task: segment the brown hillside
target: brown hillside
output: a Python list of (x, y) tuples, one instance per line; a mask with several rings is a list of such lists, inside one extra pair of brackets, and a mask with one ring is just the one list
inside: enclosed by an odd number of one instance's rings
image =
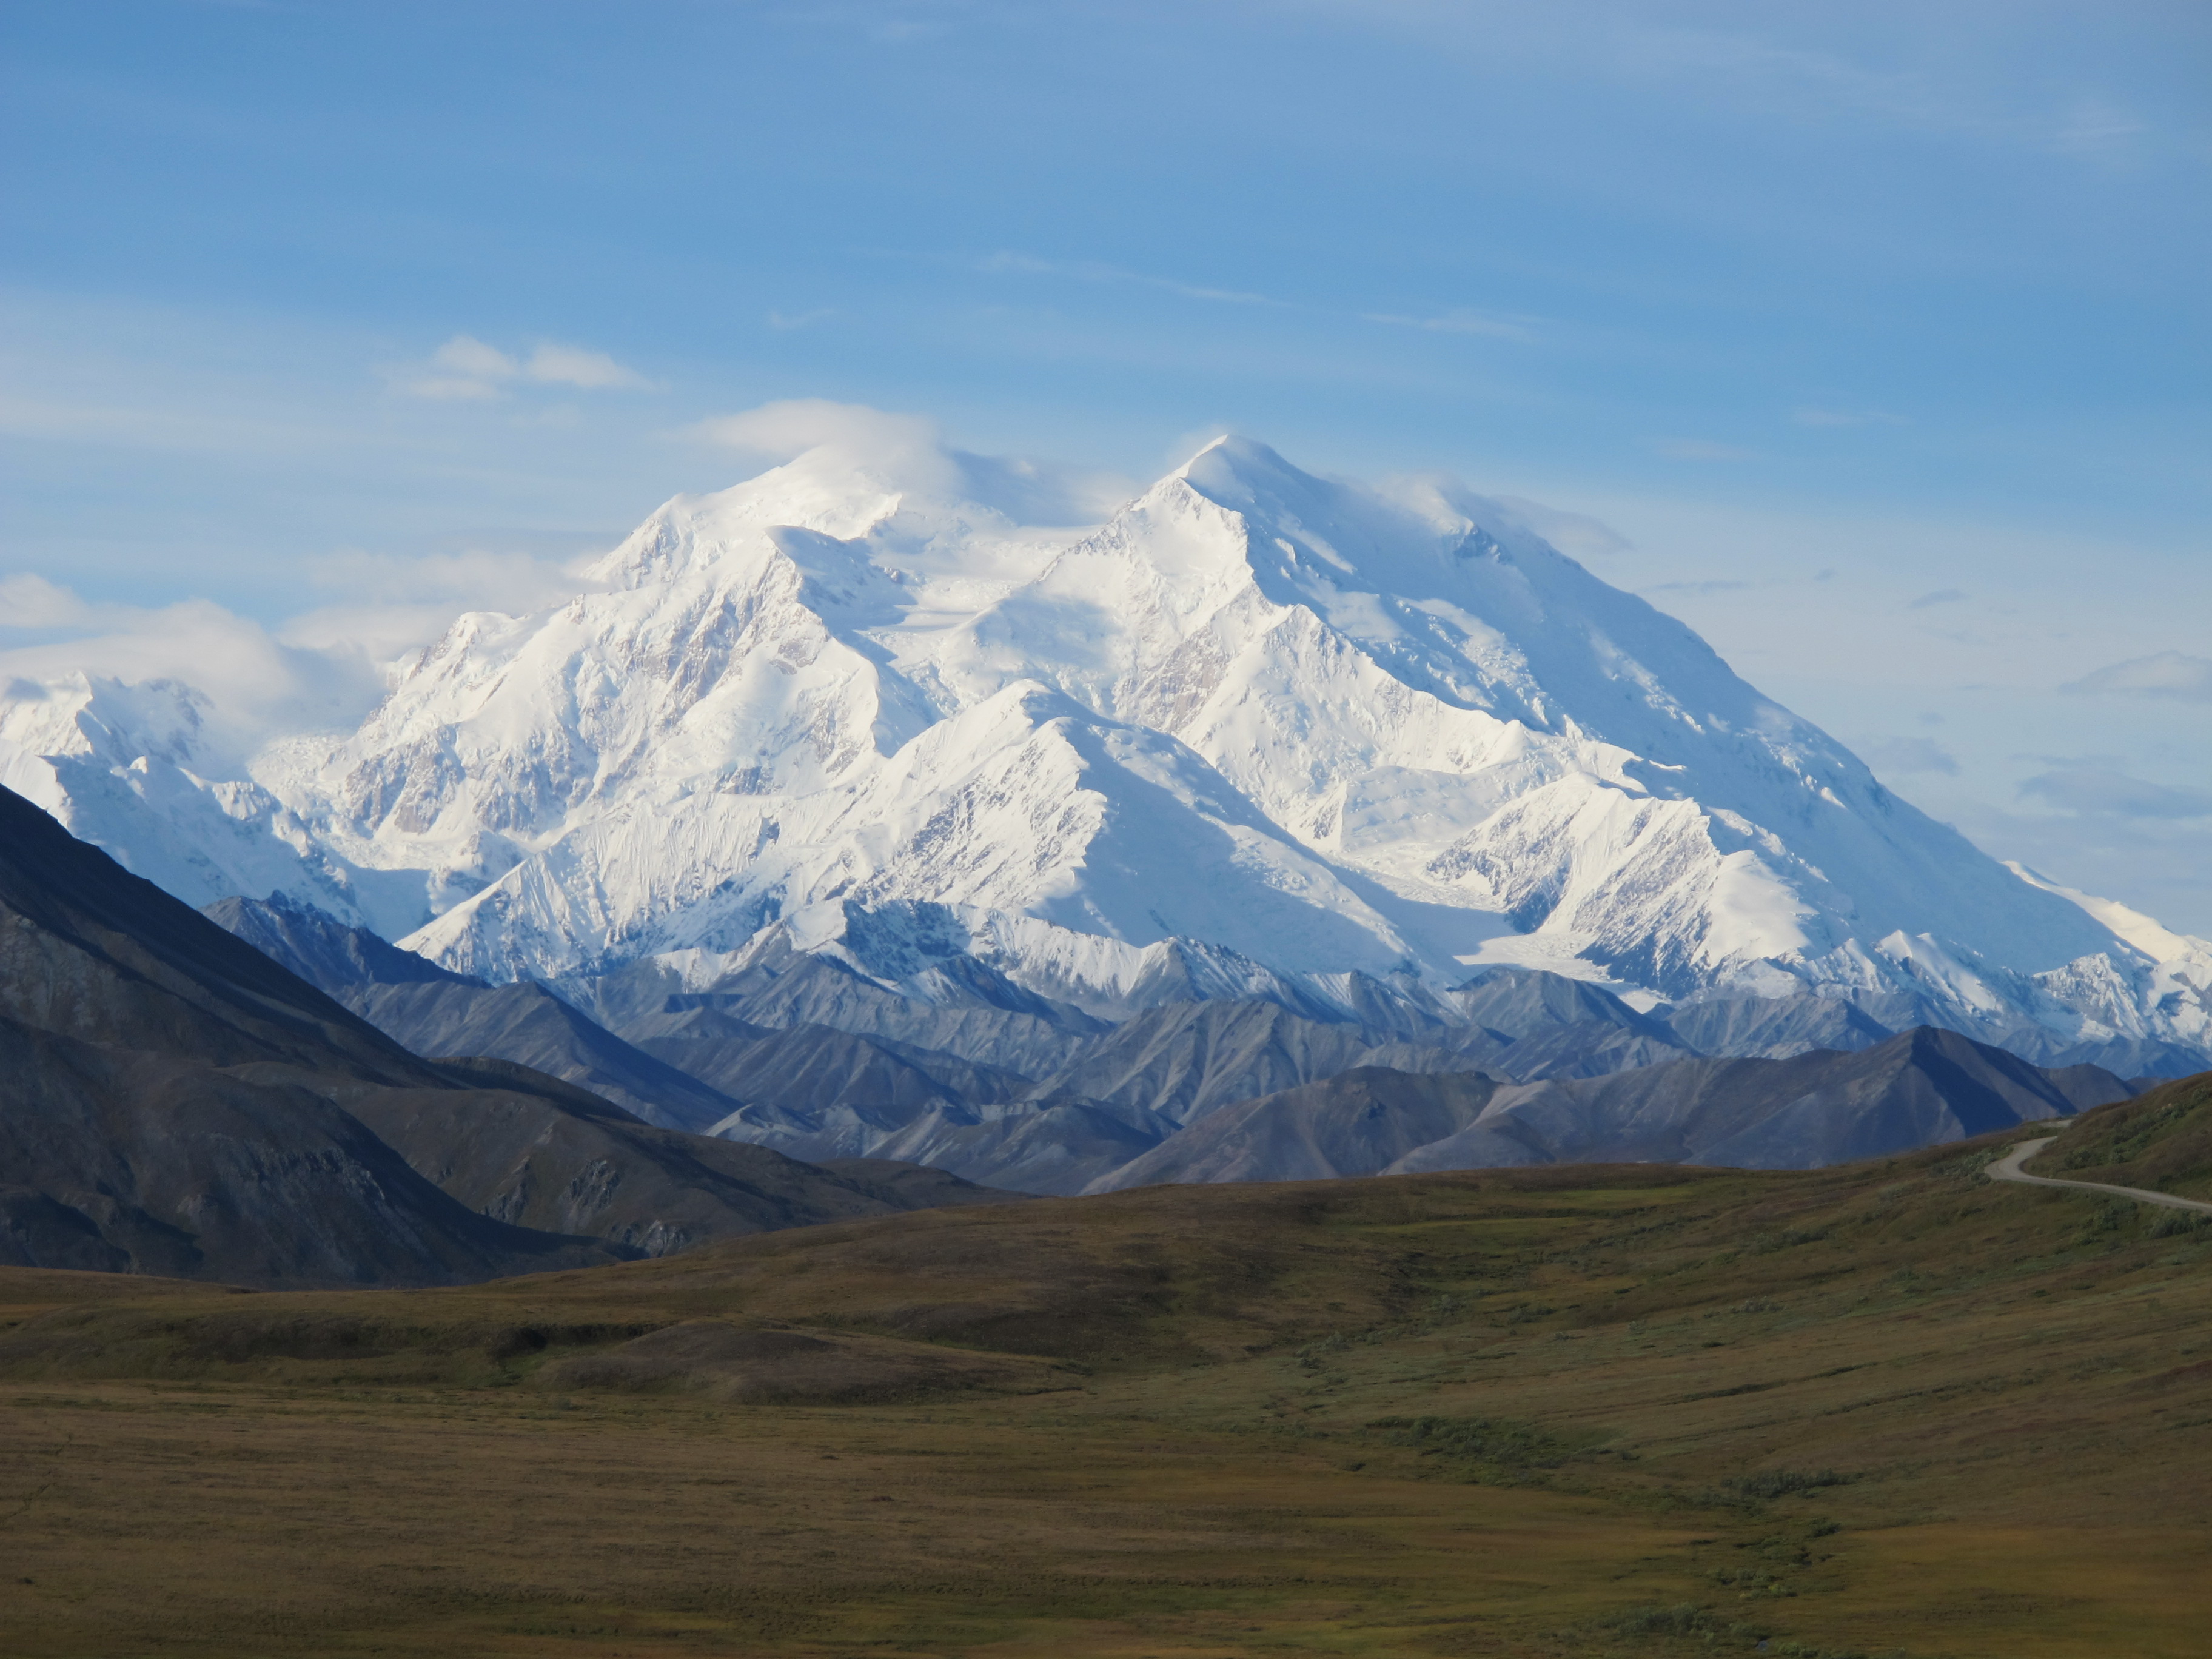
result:
[(1058, 1656), (1751, 1654), (2023, 1656), (2196, 1654), (2212, 1556), (2212, 1228), (2173, 1233), (2091, 1195), (1988, 1183), (1998, 1138), (1848, 1169), (1768, 1174), (1644, 1167), (1555, 1168), (1265, 1186), (1177, 1188), (868, 1219), (729, 1241), (658, 1261), (437, 1291), (241, 1294), (94, 1275), (0, 1273), (0, 1620), (23, 1655), (950, 1654)]
[(2135, 1099), (2086, 1114), (2030, 1164), (2032, 1173), (2142, 1188), (2197, 1199), (2212, 1199), (2212, 1072), (2163, 1085)]

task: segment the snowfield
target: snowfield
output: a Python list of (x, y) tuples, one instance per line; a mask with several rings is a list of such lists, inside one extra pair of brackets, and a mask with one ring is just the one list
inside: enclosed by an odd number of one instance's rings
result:
[(1836, 741), (1746, 684), (1686, 625), (1598, 580), (1502, 505), (1432, 480), (1384, 489), (1312, 477), (1257, 442), (1215, 442), (1095, 528), (1033, 527), (819, 450), (720, 494), (671, 501), (590, 571), (566, 601), (526, 617), (470, 613), (398, 669), (390, 696), (356, 732), (271, 744), (243, 769), (211, 761), (197, 738), (204, 698), (179, 684), (63, 679), (0, 702), (0, 780), (189, 902), (281, 890), (483, 979), (571, 979), (663, 956), (690, 978), (772, 934), (921, 997), (953, 996), (958, 961), (1059, 1001), (1127, 1010), (1147, 984), (1343, 1010), (1393, 997), (1430, 1009), (1476, 968), (1519, 963), (1605, 982), (1641, 1001), (1820, 995), (1929, 1019), (2042, 1058), (2115, 1042), (2212, 1054), (2212, 945), (1994, 860), (1893, 794)]

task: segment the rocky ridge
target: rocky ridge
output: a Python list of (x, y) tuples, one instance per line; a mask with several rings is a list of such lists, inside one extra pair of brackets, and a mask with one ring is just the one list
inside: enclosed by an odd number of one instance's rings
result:
[(1542, 969), (1609, 987), (1641, 1006), (1728, 1004), (1701, 1024), (1707, 1042), (1760, 1054), (1811, 1035), (1943, 1025), (2041, 1062), (2176, 1073), (2212, 1060), (2212, 949), (2000, 865), (1887, 791), (1847, 750), (1744, 684), (1687, 629), (1559, 554), (1504, 506), (1433, 480), (1382, 490), (1312, 477), (1251, 441), (1221, 441), (1091, 530), (1042, 529), (822, 451), (718, 495), (672, 501), (592, 570), (570, 600), (526, 617), (471, 614), (403, 666), (390, 697), (356, 732), (276, 744), (230, 779), (201, 740), (188, 689), (62, 683), (0, 707), (0, 763), (51, 811), (191, 898), (281, 891), (404, 942), (460, 976), (547, 981), (589, 1009), (599, 981), (656, 975), (698, 996), (799, 956), (848, 969), (836, 1028), (873, 1032), (994, 1063), (957, 1031), (1026, 1016), (1046, 1048), (1076, 1014), (1111, 1022), (1188, 999), (1255, 1000), (1376, 1030), (1450, 1023), (1455, 986), (1491, 966)]

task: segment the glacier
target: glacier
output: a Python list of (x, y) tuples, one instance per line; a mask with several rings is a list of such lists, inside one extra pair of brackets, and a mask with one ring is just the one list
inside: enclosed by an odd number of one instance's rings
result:
[(1890, 1024), (1941, 1024), (2037, 1060), (2134, 1054), (2141, 1071), (2212, 1057), (2212, 945), (1996, 860), (1891, 793), (1843, 745), (1744, 683), (1692, 629), (1559, 553), (1515, 509), (1438, 477), (1376, 485), (1313, 477), (1255, 441), (1219, 439), (1096, 526), (1031, 526), (960, 490), (957, 465), (912, 475), (825, 447), (717, 494), (677, 497), (583, 574), (563, 601), (524, 616), (471, 612), (395, 667), (390, 693), (357, 731), (295, 734), (234, 763), (201, 739), (206, 699), (187, 684), (65, 678), (0, 697), (0, 780), (188, 902), (280, 893), (384, 934), (461, 975), (573, 984), (651, 960), (699, 988), (775, 948), (829, 955), (907, 997), (956, 1002), (989, 981), (1115, 1019), (1156, 1001), (1230, 996), (1387, 1025), (1392, 1006), (1448, 1020), (1455, 988), (1490, 968), (1540, 968), (1607, 986), (1643, 1007), (1721, 999), (1833, 998)]

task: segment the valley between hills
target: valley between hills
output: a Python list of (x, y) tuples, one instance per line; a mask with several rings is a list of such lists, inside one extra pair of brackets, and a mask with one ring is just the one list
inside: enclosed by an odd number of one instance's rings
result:
[[(1905, 1654), (1917, 1659), (2199, 1652), (2212, 1453), (2212, 1230), (2185, 1212), (1987, 1178), (2028, 1125), (1973, 1141), (1810, 1172), (1607, 1166), (1493, 1170), (1331, 1182), (1178, 1187), (866, 1218), (723, 1241), (661, 1259), (436, 1289), (272, 1292), (115, 1274), (0, 1269), (0, 1620), (23, 1655), (969, 1654), (981, 1656)], [(2212, 1079), (2196, 1078), (2066, 1123), (2030, 1171), (2202, 1194), (2212, 1175)]]

